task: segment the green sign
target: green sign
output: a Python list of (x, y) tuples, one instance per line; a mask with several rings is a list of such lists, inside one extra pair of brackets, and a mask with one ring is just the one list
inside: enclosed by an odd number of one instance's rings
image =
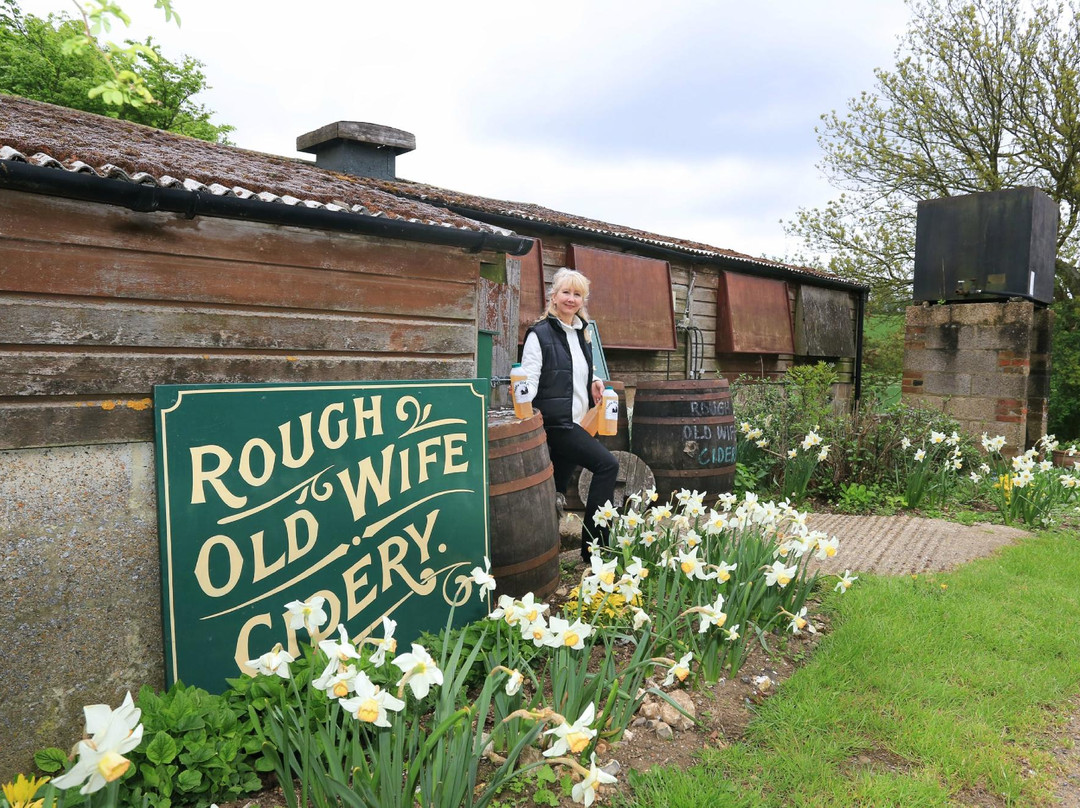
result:
[(379, 628), (383, 615), (398, 621), (398, 643), (407, 643), (422, 631), (443, 628), (452, 607), (458, 623), (483, 617), (488, 607), (466, 576), (489, 553), (484, 380), (424, 381), (155, 387), (155, 405), (166, 676), (219, 693), (251, 661), (280, 642), (295, 655), (308, 633), (291, 631), (284, 603), (322, 595), (329, 620), (315, 639), (335, 634), (338, 623), (344, 623), (353, 638)]

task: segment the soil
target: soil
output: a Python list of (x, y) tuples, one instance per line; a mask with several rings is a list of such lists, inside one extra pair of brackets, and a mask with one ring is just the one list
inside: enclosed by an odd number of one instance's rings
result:
[[(757, 709), (810, 655), (830, 626), (819, 616), (815, 618), (818, 634), (786, 635), (767, 652), (756, 646), (736, 678), (686, 691), (694, 704), (698, 725), (685, 730), (675, 729), (669, 739), (661, 739), (650, 725), (631, 726), (622, 740), (612, 746), (600, 743), (596, 760), (607, 770), (616, 772), (617, 783), (599, 790), (597, 804), (608, 803), (613, 792), (629, 795), (627, 771), (674, 766), (686, 768), (696, 765), (703, 748), (721, 748), (741, 740)], [(866, 517), (825, 514), (812, 516), (811, 525), (840, 537), (843, 554), (822, 567), (823, 574), (845, 571), (897, 574), (944, 570), (991, 553), (1027, 534), (1019, 530), (983, 523), (967, 526), (941, 520), (912, 517)], [(1048, 741), (1058, 765), (1056, 797), (1062, 808), (1080, 808), (1080, 695), (1069, 717)], [(861, 754), (850, 762), (852, 773), (868, 768), (902, 771), (912, 767), (912, 762), (884, 752), (879, 755)], [(279, 788), (272, 788), (243, 800), (222, 804), (221, 808), (284, 808), (286, 803)], [(1005, 805), (998, 796), (986, 791), (969, 791), (957, 796), (957, 805), (990, 808)], [(557, 601), (577, 580), (573, 561), (579, 555), (575, 550), (563, 553), (564, 582), (552, 600)], [(533, 807), (534, 786), (530, 784), (516, 792), (499, 796), (501, 805)], [(557, 796), (559, 808), (569, 808), (575, 803), (556, 785), (551, 790)], [(564, 534), (564, 546), (576, 547), (576, 537)]]

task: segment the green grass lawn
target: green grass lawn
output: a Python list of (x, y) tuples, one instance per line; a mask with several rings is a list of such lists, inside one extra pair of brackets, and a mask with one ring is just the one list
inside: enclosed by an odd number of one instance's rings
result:
[(1047, 531), (990, 559), (976, 561), (950, 574), (895, 578), (864, 576), (843, 596), (830, 595), (825, 602), (834, 626), (811, 660), (760, 707), (743, 743), (703, 754), (701, 765), (687, 770), (657, 769), (632, 776), (635, 806), (860, 806), (1049, 805), (1054, 785), (1050, 734), (1080, 687), (1080, 539), (1074, 530)]

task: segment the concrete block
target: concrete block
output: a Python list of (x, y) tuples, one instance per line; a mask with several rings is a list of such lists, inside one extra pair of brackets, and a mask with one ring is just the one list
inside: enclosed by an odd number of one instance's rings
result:
[(948, 304), (952, 321), (957, 323), (971, 326), (978, 325), (996, 325), (1003, 321), (1005, 314), (1004, 305), (999, 303), (962, 303), (960, 304)]
[(159, 689), (165, 684), (160, 605), (161, 597), (153, 448), (148, 442), (34, 450), (0, 451), (0, 584), (6, 608), (0, 627), (0, 698), (6, 731), (0, 750), (0, 780), (6, 781), (17, 772), (32, 772), (32, 754), (46, 745), (68, 749), (83, 736), (83, 705), (101, 703), (117, 706), (128, 690), (135, 694), (143, 683)]

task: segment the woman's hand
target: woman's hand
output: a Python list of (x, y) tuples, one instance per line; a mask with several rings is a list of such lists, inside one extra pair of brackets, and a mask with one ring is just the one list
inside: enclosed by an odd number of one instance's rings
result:
[(604, 390), (604, 383), (600, 380), (594, 380), (592, 386), (592, 394), (594, 405), (601, 402)]

